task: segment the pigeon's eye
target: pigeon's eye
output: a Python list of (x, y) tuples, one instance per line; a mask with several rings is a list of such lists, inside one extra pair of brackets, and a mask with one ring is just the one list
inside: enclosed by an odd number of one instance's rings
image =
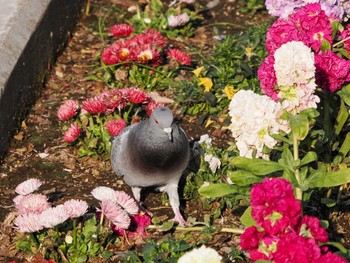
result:
[(155, 118), (154, 120), (157, 125), (158, 123), (158, 122)]

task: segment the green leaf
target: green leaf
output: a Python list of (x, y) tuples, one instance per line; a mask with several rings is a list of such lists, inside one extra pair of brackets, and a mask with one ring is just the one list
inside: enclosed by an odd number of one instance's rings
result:
[(104, 251), (102, 254), (102, 258), (106, 260), (111, 258), (113, 256), (113, 252), (109, 251)]
[(336, 201), (332, 199), (328, 198), (321, 198), (321, 203), (326, 205), (328, 207), (334, 207), (336, 205)]
[(349, 114), (347, 109), (343, 101), (341, 101), (340, 107), (337, 118), (336, 117), (335, 128), (335, 134), (338, 135), (339, 135), (342, 129), (348, 118)]
[(262, 178), (255, 175), (248, 171), (240, 170), (236, 171), (233, 171), (235, 172), (229, 171), (227, 174), (233, 183), (239, 186), (244, 186), (253, 184), (261, 181), (262, 179)]
[(163, 223), (162, 226), (162, 231), (166, 232), (167, 231), (171, 230), (172, 229), (174, 225), (174, 221), (173, 220), (169, 220), (169, 221)]
[(293, 155), (289, 149), (290, 148), (285, 147), (285, 148), (282, 153), (281, 157), (282, 158), (278, 160), (278, 163), (283, 166), (283, 167), (292, 171), (293, 171), (294, 167), (293, 166), (294, 159)]
[(305, 165), (309, 163), (317, 160), (317, 156), (316, 152), (310, 151), (311, 152), (307, 152), (307, 153), (302, 159), (300, 163), (300, 167), (301, 166)]
[(283, 170), (283, 166), (279, 164), (276, 162), (260, 159), (253, 159), (242, 157), (235, 157), (230, 161), (230, 165), (232, 165), (239, 168), (242, 168), (251, 172), (256, 175), (265, 175), (270, 174), (274, 172)]
[(248, 227), (252, 226), (256, 226), (256, 222), (255, 221), (252, 217), (251, 212), (252, 212), (252, 208), (250, 205), (245, 211), (241, 217), (240, 218), (241, 223), (245, 226)]
[(345, 85), (342, 89), (337, 92), (337, 94), (341, 97), (342, 101), (349, 106), (350, 106), (350, 84)]
[(323, 187), (330, 187), (342, 185), (347, 183), (350, 182), (350, 168), (346, 169), (331, 172), (314, 177), (308, 183), (310, 188)]
[(344, 141), (339, 151), (339, 154), (341, 154), (343, 159), (345, 157), (346, 157), (350, 150), (350, 132), (348, 132), (345, 139), (344, 140)]
[(202, 196), (214, 198), (221, 197), (230, 194), (238, 192), (237, 186), (226, 184), (221, 184), (217, 183), (219, 184), (211, 184), (207, 186), (203, 186), (198, 189), (199, 194), (203, 195)]
[(343, 253), (346, 253), (347, 251), (347, 250), (341, 243), (335, 242), (327, 242), (326, 245), (329, 245), (337, 248), (337, 249)]

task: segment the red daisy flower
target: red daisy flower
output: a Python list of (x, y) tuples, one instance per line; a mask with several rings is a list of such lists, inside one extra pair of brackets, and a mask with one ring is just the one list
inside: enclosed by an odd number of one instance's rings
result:
[(190, 56), (177, 49), (172, 49), (167, 52), (167, 57), (170, 58), (174, 59), (178, 62), (183, 65), (191, 65), (191, 60)]
[(119, 37), (129, 36), (133, 31), (134, 29), (132, 25), (128, 24), (116, 24), (111, 27), (110, 31), (114, 36)]

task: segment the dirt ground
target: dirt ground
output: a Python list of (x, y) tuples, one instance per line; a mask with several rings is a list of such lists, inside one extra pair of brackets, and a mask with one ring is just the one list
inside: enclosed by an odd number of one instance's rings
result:
[[(105, 88), (102, 83), (85, 80), (86, 73), (90, 71), (95, 56), (102, 48), (100, 38), (96, 33), (99, 8), (108, 1), (94, 1), (92, 5), (90, 16), (83, 15), (69, 41), (65, 50), (58, 59), (44, 88), (40, 97), (27, 117), (23, 122), (21, 128), (12, 140), (9, 151), (0, 169), (0, 221), (4, 221), (5, 217), (14, 209), (12, 200), (15, 196), (14, 187), (28, 178), (37, 178), (44, 181), (43, 193), (48, 195), (53, 202), (62, 202), (73, 197), (83, 199), (93, 204), (94, 200), (90, 193), (92, 189), (98, 186), (107, 186), (117, 189), (121, 189), (131, 193), (129, 188), (121, 179), (116, 177), (111, 169), (109, 161), (102, 162), (86, 157), (78, 158), (73, 147), (68, 147), (63, 143), (61, 129), (56, 113), (58, 107), (62, 101), (72, 98), (81, 99), (100, 92)], [(257, 15), (251, 16), (237, 11), (242, 4), (239, 0), (220, 1), (214, 8), (207, 10), (205, 24), (209, 25), (218, 22), (228, 22), (237, 24), (258, 23), (265, 19), (269, 19), (266, 13), (262, 12)], [(176, 116), (191, 140), (198, 139), (202, 134), (210, 133), (216, 143), (231, 139), (228, 133), (219, 133), (214, 129), (208, 129), (198, 125), (196, 121), (185, 116)], [(333, 211), (331, 218), (335, 225), (335, 232), (334, 236), (338, 241), (342, 240), (345, 245), (350, 246), (350, 240), (349, 213)], [(212, 39), (214, 32), (212, 27), (199, 27), (194, 37), (189, 40), (191, 44), (209, 52), (213, 44)], [(160, 193), (151, 193), (146, 199), (146, 206), (157, 216), (173, 217), (171, 207), (161, 203)], [(202, 217), (205, 212), (194, 200), (183, 204), (184, 213), (187, 217), (193, 215), (197, 218)], [(227, 246), (237, 244), (238, 236), (225, 234), (219, 237), (213, 242), (223, 243)], [(2, 235), (0, 247), (0, 255), (11, 255), (11, 250), (6, 243), (11, 241), (10, 237), (6, 238)], [(225, 219), (232, 227), (240, 225), (233, 211), (228, 211)], [(130, 0), (123, 1), (111, 0), (113, 4), (121, 8), (125, 9), (136, 3)], [(220, 31), (224, 34), (238, 30), (237, 28), (230, 26), (220, 26)], [(204, 4), (209, 1), (200, 1)], [(173, 106), (176, 114), (176, 106)]]

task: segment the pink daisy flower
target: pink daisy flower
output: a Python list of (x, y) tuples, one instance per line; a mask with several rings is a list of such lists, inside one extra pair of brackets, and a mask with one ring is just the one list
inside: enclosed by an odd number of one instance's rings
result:
[(41, 194), (29, 194), (25, 196), (24, 196), (15, 202), (16, 209), (17, 209), (20, 214), (39, 214), (50, 207), (51, 206), (46, 196)]
[(106, 126), (106, 127), (108, 131), (111, 136), (116, 136), (126, 127), (126, 123), (123, 118), (118, 120), (113, 120), (107, 121)]
[(170, 49), (167, 53), (167, 57), (171, 59), (173, 59), (183, 65), (191, 65), (191, 60), (190, 56), (177, 49)]
[(75, 141), (79, 136), (81, 132), (81, 129), (79, 125), (75, 121), (70, 127), (64, 134), (63, 140), (68, 143), (71, 143)]
[(64, 205), (57, 205), (59, 206), (49, 208), (44, 211), (40, 214), (40, 221), (42, 225), (46, 228), (51, 228), (56, 226), (64, 222), (69, 218), (69, 214), (67, 212)]
[(67, 201), (63, 204), (66, 211), (69, 217), (70, 218), (74, 218), (79, 217), (85, 214), (88, 208), (88, 205), (86, 201), (72, 199)]
[(30, 179), (29, 179), (21, 183), (15, 188), (15, 192), (20, 195), (27, 195), (37, 190), (42, 184), (43, 183), (39, 180), (34, 178)]
[(90, 114), (96, 114), (104, 112), (107, 108), (106, 104), (103, 102), (99, 96), (95, 96), (97, 97), (90, 98), (86, 100), (82, 103), (82, 109), (83, 109)]
[(114, 190), (111, 188), (103, 186), (99, 186), (99, 187), (94, 188), (91, 193), (94, 198), (100, 201), (104, 201), (107, 200), (115, 203), (117, 199), (116, 198), (115, 190)]
[(131, 102), (135, 104), (138, 104), (146, 102), (148, 97), (145, 91), (141, 89), (131, 88), (126, 88), (124, 89), (123, 90), (123, 94), (124, 92), (126, 98)]
[(40, 215), (36, 214), (28, 214), (24, 215), (19, 215), (14, 221), (15, 229), (20, 232), (23, 233), (31, 233), (39, 231), (43, 229), (45, 227), (41, 224), (40, 219)]
[(127, 229), (130, 225), (131, 220), (129, 216), (123, 209), (113, 202), (112, 202), (108, 200), (103, 200), (100, 204), (101, 209), (100, 210), (106, 217), (109, 220), (118, 228)]
[(154, 109), (158, 108), (159, 107), (163, 106), (163, 104), (158, 103), (153, 100), (154, 99), (149, 99), (148, 103), (145, 106), (146, 112), (148, 116), (152, 116), (151, 115)]
[(128, 24), (116, 24), (118, 25), (113, 25), (110, 30), (113, 35), (117, 37), (123, 37), (128, 36), (132, 33), (134, 29), (132, 25)]
[(139, 207), (134, 199), (129, 196), (129, 195), (122, 191), (115, 191), (116, 195), (116, 200), (117, 204), (121, 206), (124, 209), (130, 214), (138, 214), (139, 210)]
[(69, 100), (67, 101), (59, 107), (57, 114), (59, 120), (64, 121), (69, 119), (76, 115), (79, 107), (78, 102), (75, 100)]

